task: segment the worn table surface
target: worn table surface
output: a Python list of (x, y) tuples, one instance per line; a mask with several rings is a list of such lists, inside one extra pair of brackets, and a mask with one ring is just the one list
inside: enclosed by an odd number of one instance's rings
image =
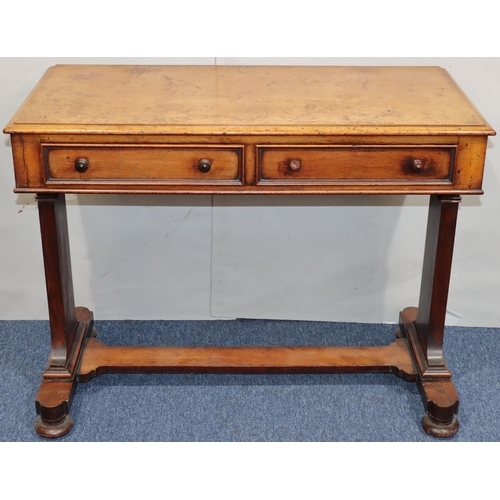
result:
[(492, 134), (492, 129), (455, 83), (446, 70), (438, 67), (392, 67), (192, 66), (159, 66), (59, 65), (50, 68), (6, 128), (5, 133), (36, 133), (194, 133), (200, 134), (225, 133), (266, 134), (276, 132), (305, 134), (309, 133), (348, 134)]

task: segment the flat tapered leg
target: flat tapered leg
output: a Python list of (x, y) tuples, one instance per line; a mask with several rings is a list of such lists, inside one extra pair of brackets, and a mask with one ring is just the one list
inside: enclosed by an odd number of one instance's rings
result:
[(76, 367), (80, 357), (84, 341), (91, 334), (93, 327), (93, 314), (85, 308), (75, 308), (73, 290), (65, 199), (63, 194), (37, 195), (47, 292), (51, 338), (51, 349), (48, 362), (37, 397), (36, 404), (37, 413), (40, 415), (35, 426), (37, 432), (44, 437), (57, 437), (65, 434), (72, 428), (72, 420), (69, 414), (72, 397), (76, 387)]
[(418, 308), (408, 308), (400, 313), (400, 329), (402, 334), (407, 337), (419, 372), (419, 387), (423, 398), (426, 414), (422, 420), (422, 425), (426, 432), (437, 437), (450, 437), (458, 431), (458, 422), (455, 415), (458, 411), (459, 400), (448, 368), (444, 358), (443, 347), (444, 329), (456, 225), (460, 197), (432, 195), (430, 201), (420, 296)]
[(457, 196), (440, 196), (432, 195), (430, 202), (426, 242), (425, 246), (421, 288), (417, 317), (415, 323), (417, 335), (424, 354), (428, 370), (441, 372), (445, 365), (443, 353), (443, 337), (450, 278), (458, 208), (461, 198)]
[(67, 363), (69, 353), (73, 344), (78, 324), (76, 317), (73, 289), (65, 198), (63, 193), (53, 195), (37, 195), (38, 205), (47, 292), (51, 338), (51, 350), (48, 367), (53, 370), (64, 369)]

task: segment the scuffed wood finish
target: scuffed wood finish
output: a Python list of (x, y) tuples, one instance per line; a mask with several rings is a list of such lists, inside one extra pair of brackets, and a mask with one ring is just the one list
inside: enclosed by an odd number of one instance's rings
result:
[[(435, 67), (292, 67), (123, 66), (61, 65), (50, 68), (5, 129), (16, 138), (12, 141), (16, 176), (16, 192), (206, 194), (353, 194), (358, 193), (379, 194), (482, 194), (482, 167), (478, 166), (486, 151), (486, 137), (495, 133), (444, 69)], [(323, 161), (312, 151), (307, 155), (305, 173), (298, 170), (294, 178), (272, 168), (259, 170), (258, 151), (259, 145), (279, 146), (344, 145), (352, 150), (339, 170), (338, 162)], [(218, 158), (218, 168), (201, 178), (194, 168), (194, 157), (180, 158), (174, 167), (166, 169), (167, 159), (158, 152), (137, 147), (148, 144), (154, 148), (164, 144), (176, 149), (183, 144), (203, 148), (235, 144), (243, 149), (237, 172), (231, 160)], [(98, 167), (78, 176), (65, 158), (58, 158), (54, 165), (44, 159), (43, 148), (54, 156), (63, 152), (51, 147), (54, 141), (61, 147), (134, 145), (123, 156), (123, 162), (117, 163), (116, 153), (105, 149), (95, 153)], [(374, 148), (384, 145), (401, 145), (404, 151), (416, 146), (428, 148), (426, 157), (435, 165), (417, 174), (402, 166), (400, 161), (383, 163), (382, 158), (369, 158), (354, 150), (361, 145)], [(450, 161), (440, 157), (442, 143), (457, 150)]]
[(456, 85), (446, 70), (436, 67), (367, 67), (219, 66), (110, 66), (61, 65), (50, 68), (7, 127), (6, 133), (40, 133), (181, 134), (253, 133), (258, 134), (367, 134), (371, 135), (486, 134), (494, 131)]
[[(58, 437), (69, 431), (74, 423), (69, 412), (76, 384), (103, 373), (146, 372), (241, 372), (245, 373), (322, 372), (332, 373), (389, 372), (419, 384), (426, 412), (421, 422), (425, 431), (436, 437), (449, 437), (458, 431), (458, 398), (443, 352), (444, 325), (459, 195), (481, 194), (488, 135), (496, 134), (444, 69), (433, 67), (309, 67), (105, 66), (60, 66), (50, 68), (4, 130), (11, 135), (17, 193), (36, 193), (38, 197), (51, 329), (51, 353), (37, 398), (37, 432), (44, 437)], [(74, 306), (64, 194), (68, 193), (299, 194), (431, 194), (419, 308), (405, 308), (400, 314), (399, 338), (389, 346), (371, 347), (139, 347), (106, 346), (94, 338), (92, 312)]]
[(407, 380), (416, 380), (417, 374), (405, 339), (398, 339), (389, 346), (371, 347), (241, 347), (132, 347), (106, 346), (96, 339), (90, 339), (87, 344), (78, 373), (79, 380), (85, 381), (104, 373), (164, 372), (211, 373), (338, 373), (391, 372)]

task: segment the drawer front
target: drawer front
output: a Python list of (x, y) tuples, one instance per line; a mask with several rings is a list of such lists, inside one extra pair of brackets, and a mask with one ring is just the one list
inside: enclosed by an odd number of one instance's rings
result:
[(259, 146), (258, 153), (259, 184), (271, 183), (292, 184), (316, 183), (320, 184), (353, 182), (409, 183), (413, 184), (443, 182), (451, 183), (452, 169), (455, 147), (374, 147), (370, 146), (364, 147), (292, 147)]
[(46, 172), (48, 181), (75, 181), (103, 183), (107, 181), (126, 181), (201, 184), (241, 184), (243, 146), (179, 146), (165, 145), (137, 147), (125, 145), (81, 146), (61, 146), (45, 145), (43, 149)]

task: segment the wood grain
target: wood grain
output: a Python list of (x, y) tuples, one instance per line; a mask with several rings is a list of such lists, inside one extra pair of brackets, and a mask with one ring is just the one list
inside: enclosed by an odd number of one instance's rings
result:
[[(388, 194), (481, 194), (487, 136), (495, 133), (444, 69), (436, 67), (157, 66), (59, 65), (48, 70), (5, 129), (11, 135), (16, 178), (16, 192), (102, 193), (273, 194), (280, 192), (291, 194)], [(313, 152), (305, 153), (304, 168), (291, 174), (271, 158), (278, 150), (264, 153), (265, 162), (259, 165), (259, 145), (296, 147), (317, 145), (321, 148), (344, 145), (349, 148), (391, 146), (437, 148), (427, 152), (430, 167), (417, 175), (399, 158), (390, 159), (380, 151), (371, 158), (353, 149), (339, 162)], [(203, 175), (196, 169), (197, 151), (188, 152), (188, 147), (211, 150), (215, 160), (214, 169)], [(94, 156), (93, 165), (84, 175), (72, 169), (73, 156), (78, 153), (82, 156)], [(438, 154), (439, 146), (456, 148), (452, 161)], [(241, 148), (237, 168), (229, 152), (234, 144)], [(121, 148), (93, 150), (100, 146)]]
[(444, 367), (443, 345), (446, 310), (451, 273), (454, 243), (460, 197), (444, 197), (432, 195), (430, 199), (426, 238), (419, 305), (415, 325), (428, 367), (427, 369)]
[(104, 373), (163, 372), (214, 373), (316, 373), (392, 372), (408, 380), (416, 380), (416, 371), (405, 339), (398, 339), (388, 346), (374, 347), (204, 347), (135, 347), (107, 346), (96, 339), (89, 339), (84, 352), (78, 374), (78, 379), (84, 381)]
[[(300, 184), (304, 182), (323, 182), (343, 180), (357, 180), (404, 181), (416, 184), (430, 180), (446, 181), (451, 184), (451, 167), (454, 155), (454, 148), (429, 148), (401, 147), (395, 148), (350, 146), (350, 148), (334, 147), (269, 147), (259, 147), (260, 183), (277, 181), (288, 184)], [(413, 171), (412, 162), (417, 159), (423, 162), (424, 169), (420, 172)], [(289, 163), (296, 160), (302, 165), (295, 169)]]
[(37, 199), (42, 241), (48, 306), (52, 346), (49, 362), (49, 368), (66, 371), (67, 363), (76, 335), (78, 327), (74, 298), (67, 221), (65, 198), (64, 193), (54, 195), (39, 195)]
[[(243, 147), (216, 147), (212, 145), (200, 146), (172, 146), (159, 145), (155, 147), (151, 145), (142, 147), (101, 145), (97, 146), (81, 145), (70, 146), (44, 146), (45, 165), (50, 180), (76, 180), (85, 182), (99, 180), (158, 180), (191, 183), (211, 184), (225, 182), (240, 184), (243, 151)], [(79, 158), (85, 158), (89, 164), (88, 170), (83, 173), (77, 172), (74, 161)], [(209, 160), (212, 165), (209, 172), (202, 173), (199, 168), (199, 162), (203, 159)]]
[(64, 133), (197, 134), (245, 133), (256, 134), (282, 133), (299, 135), (324, 133), (340, 135), (347, 134), (391, 135), (408, 134), (490, 134), (494, 132), (444, 69), (436, 67), (373, 67), (213, 66), (142, 66), (58, 65), (50, 68), (5, 129), (5, 133)]

